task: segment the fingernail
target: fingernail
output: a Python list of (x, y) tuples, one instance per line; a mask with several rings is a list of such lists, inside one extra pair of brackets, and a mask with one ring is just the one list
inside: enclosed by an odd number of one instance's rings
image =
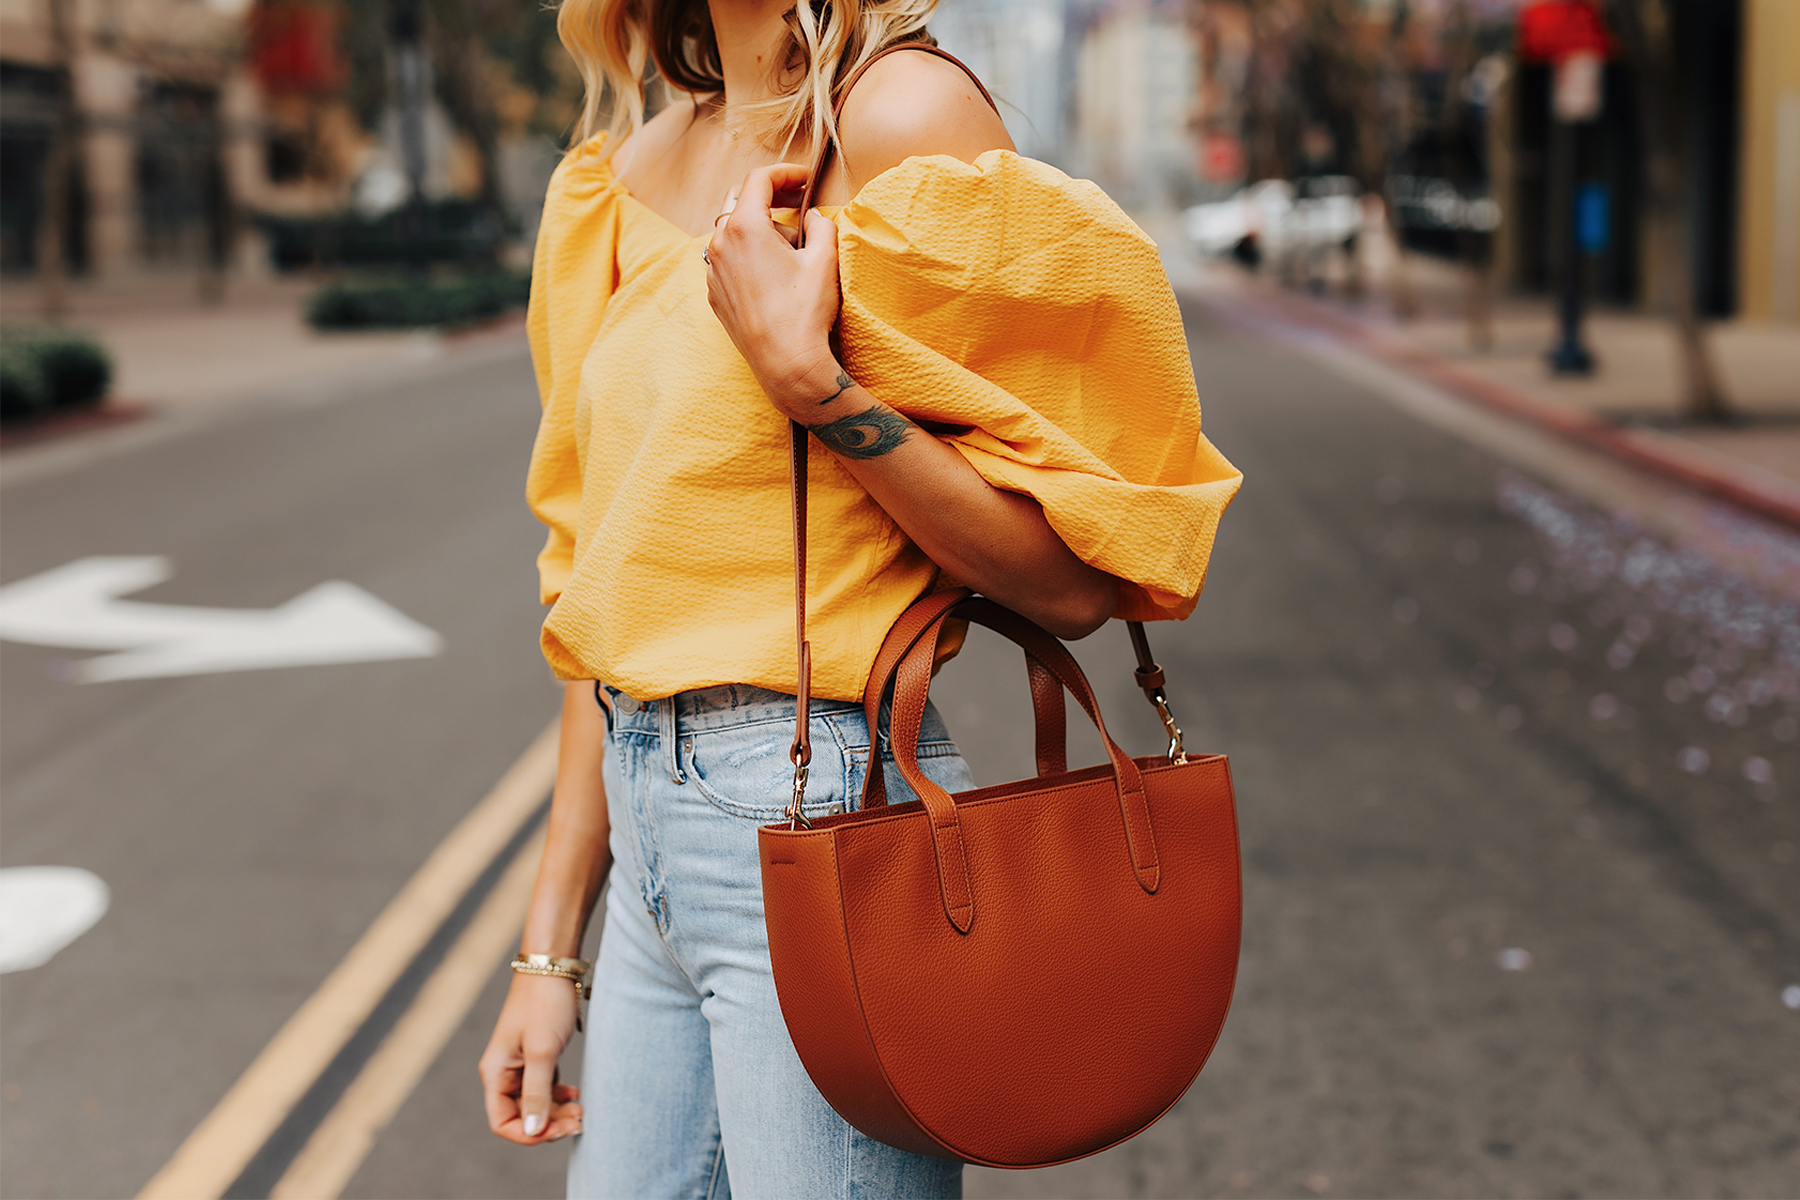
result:
[(540, 1114), (529, 1114), (524, 1117), (523, 1124), (525, 1134), (529, 1137), (535, 1137), (542, 1131), (545, 1125), (545, 1117)]

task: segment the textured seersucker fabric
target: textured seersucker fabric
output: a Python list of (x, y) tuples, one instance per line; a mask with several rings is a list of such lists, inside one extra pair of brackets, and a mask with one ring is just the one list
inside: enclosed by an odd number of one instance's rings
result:
[[(991, 151), (970, 164), (945, 156), (913, 158), (876, 177), (836, 213), (843, 297), (839, 328), (845, 369), (873, 394), (914, 419), (932, 423), (995, 486), (1032, 495), (1076, 555), (1126, 582), (1118, 617), (1145, 620), (1186, 617), (1200, 593), (1217, 524), (1242, 475), (1206, 440), (1179, 311), (1153, 244), (1097, 187), (1007, 151)], [(794, 675), (786, 421), (769, 403), (707, 304), (702, 245), (631, 197), (612, 175), (602, 135), (571, 152), (552, 178), (537, 247), (528, 324), (544, 412), (528, 478), (528, 500), (551, 533), (538, 561), (543, 599), (553, 605), (541, 639), (547, 659), (561, 678), (599, 678), (643, 700), (727, 682), (793, 691)], [(815, 694), (854, 700), (886, 630), (913, 599), (940, 584), (938, 571), (828, 453), (812, 455), (809, 608)]]

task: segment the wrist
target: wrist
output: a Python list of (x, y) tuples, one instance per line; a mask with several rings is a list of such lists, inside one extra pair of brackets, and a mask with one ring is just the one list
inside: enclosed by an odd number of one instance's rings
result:
[[(567, 981), (573, 986), (573, 995), (583, 1009), (592, 992), (590, 977), (592, 962), (582, 959), (521, 951), (510, 964), (516, 980), (520, 977), (534, 977)], [(582, 1011), (578, 1008), (575, 1028), (580, 1031), (583, 1025)]]
[(843, 370), (828, 346), (822, 345), (808, 351), (786, 357), (782, 363), (765, 374), (763, 381), (765, 390), (773, 404), (786, 415), (803, 422), (815, 416), (812, 410), (820, 399), (840, 390), (836, 381)]

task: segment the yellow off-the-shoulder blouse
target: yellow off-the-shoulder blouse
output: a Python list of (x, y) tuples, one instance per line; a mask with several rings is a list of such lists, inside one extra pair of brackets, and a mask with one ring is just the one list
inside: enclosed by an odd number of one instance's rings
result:
[[(1095, 186), (1008, 151), (990, 151), (971, 164), (946, 156), (912, 158), (878, 176), (836, 213), (843, 303), (839, 327), (844, 368), (874, 395), (911, 418), (958, 430), (946, 437), (991, 485), (1036, 497), (1054, 529), (1081, 559), (1125, 581), (1118, 617), (1145, 620), (1187, 617), (1202, 587), (1216, 526), (1242, 475), (1206, 440), (1179, 311), (1153, 243)], [(597, 678), (643, 700), (728, 682), (792, 692), (796, 686), (786, 419), (769, 402), (708, 305), (700, 238), (691, 237), (633, 198), (611, 173), (603, 135), (578, 146), (557, 169), (549, 188), (535, 255), (528, 329), (544, 411), (528, 475), (528, 501), (550, 532), (538, 562), (544, 603), (543, 653), (559, 678)], [(815, 695), (856, 700), (887, 629), (909, 603), (939, 585), (939, 571), (828, 452), (810, 456), (809, 604)]]

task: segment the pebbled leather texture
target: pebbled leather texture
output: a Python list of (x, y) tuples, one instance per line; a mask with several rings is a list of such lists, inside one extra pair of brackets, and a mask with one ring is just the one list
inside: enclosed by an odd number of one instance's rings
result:
[[(870, 672), (863, 699), (873, 743), (881, 703), (892, 687), (890, 738), (895, 765), (920, 800), (888, 805), (880, 748), (872, 743), (861, 811), (763, 826), (758, 833), (770, 954), (782, 1013), (801, 1060), (824, 1098), (853, 1125), (881, 1142), (923, 1154), (1012, 1169), (1051, 1165), (1103, 1150), (1144, 1130), (1178, 1101), (1211, 1054), (1229, 1008), (1240, 949), (1241, 881), (1233, 790), (1223, 756), (1131, 759), (1111, 740), (1087, 678), (1062, 643), (1019, 614), (959, 589), (922, 596), (895, 622)], [(1037, 778), (951, 795), (918, 770), (918, 743), (939, 641), (956, 618), (993, 628), (1024, 650), (1036, 725)], [(808, 758), (809, 649), (806, 637), (806, 432), (792, 426), (798, 683), (795, 762)], [(1065, 688), (1099, 730), (1109, 762), (1071, 772), (1066, 768)], [(1164, 681), (1140, 623), (1131, 622), (1137, 684), (1160, 706)]]

